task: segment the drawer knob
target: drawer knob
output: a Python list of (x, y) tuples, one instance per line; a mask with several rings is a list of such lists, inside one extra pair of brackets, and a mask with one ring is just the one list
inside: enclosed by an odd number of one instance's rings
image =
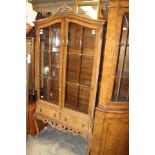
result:
[(56, 117), (56, 116), (55, 112), (53, 116)]
[(65, 118), (65, 121), (67, 121), (67, 118)]
[(82, 123), (81, 127), (85, 127), (84, 123), (83, 125)]

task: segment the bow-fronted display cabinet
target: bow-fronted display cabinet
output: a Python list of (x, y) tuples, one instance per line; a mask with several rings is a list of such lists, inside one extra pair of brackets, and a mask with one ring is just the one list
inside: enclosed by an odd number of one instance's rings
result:
[(46, 123), (50, 124), (52, 127), (56, 128), (65, 132), (70, 132), (76, 135), (80, 135), (88, 138), (91, 136), (93, 123), (95, 102), (97, 90), (99, 69), (101, 52), (102, 43), (103, 27), (106, 21), (100, 20), (95, 20), (89, 19), (75, 15), (71, 13), (59, 13), (44, 19), (40, 20), (36, 22), (36, 48), (37, 60), (36, 64), (37, 68), (37, 106), (35, 114), (35, 122), (37, 128), (37, 120), (39, 119)]
[(129, 155), (129, 0), (110, 0), (109, 7), (106, 37), (106, 40), (104, 52), (104, 62), (102, 68), (102, 75), (100, 91), (99, 96), (99, 102), (96, 108), (92, 142), (90, 153), (90, 155)]

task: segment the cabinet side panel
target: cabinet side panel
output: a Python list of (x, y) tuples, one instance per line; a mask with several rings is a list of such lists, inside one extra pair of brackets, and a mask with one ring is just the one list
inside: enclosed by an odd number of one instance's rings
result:
[(90, 154), (93, 155), (128, 155), (129, 153), (129, 132), (128, 117), (128, 113), (124, 113), (120, 114), (115, 112), (108, 112), (97, 110), (96, 111), (95, 120), (93, 132), (93, 136), (91, 149)]

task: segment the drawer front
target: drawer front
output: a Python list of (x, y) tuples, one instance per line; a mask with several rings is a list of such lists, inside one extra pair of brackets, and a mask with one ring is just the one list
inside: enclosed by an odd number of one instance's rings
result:
[(49, 109), (45, 107), (39, 107), (41, 106), (37, 107), (37, 112), (41, 114), (45, 115), (51, 118), (56, 119), (58, 120), (59, 118), (59, 112), (55, 111), (56, 110)]
[(89, 123), (88, 120), (80, 119), (77, 117), (69, 115), (63, 114), (62, 113), (62, 118), (61, 118), (63, 123), (67, 125), (72, 128), (76, 129), (80, 131), (87, 132), (89, 127)]

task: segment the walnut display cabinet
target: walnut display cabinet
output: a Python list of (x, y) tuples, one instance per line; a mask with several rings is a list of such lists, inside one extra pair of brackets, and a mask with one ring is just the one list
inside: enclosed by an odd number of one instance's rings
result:
[(35, 122), (37, 128), (37, 120), (39, 119), (49, 124), (53, 127), (66, 132), (70, 132), (76, 135), (80, 135), (89, 138), (91, 137), (92, 131), (96, 95), (98, 78), (99, 70), (102, 41), (103, 26), (106, 21), (100, 20), (95, 20), (89, 19), (75, 15), (71, 13), (59, 13), (44, 19), (40, 20), (36, 22), (36, 42), (37, 64), (37, 107), (35, 113)]
[(93, 130), (92, 143), (90, 153), (90, 155), (129, 155), (129, 0), (110, 0), (109, 6), (108, 19), (105, 48), (104, 51), (104, 62), (102, 68), (102, 75), (100, 91), (99, 96), (99, 102), (96, 108), (95, 113), (95, 118)]

